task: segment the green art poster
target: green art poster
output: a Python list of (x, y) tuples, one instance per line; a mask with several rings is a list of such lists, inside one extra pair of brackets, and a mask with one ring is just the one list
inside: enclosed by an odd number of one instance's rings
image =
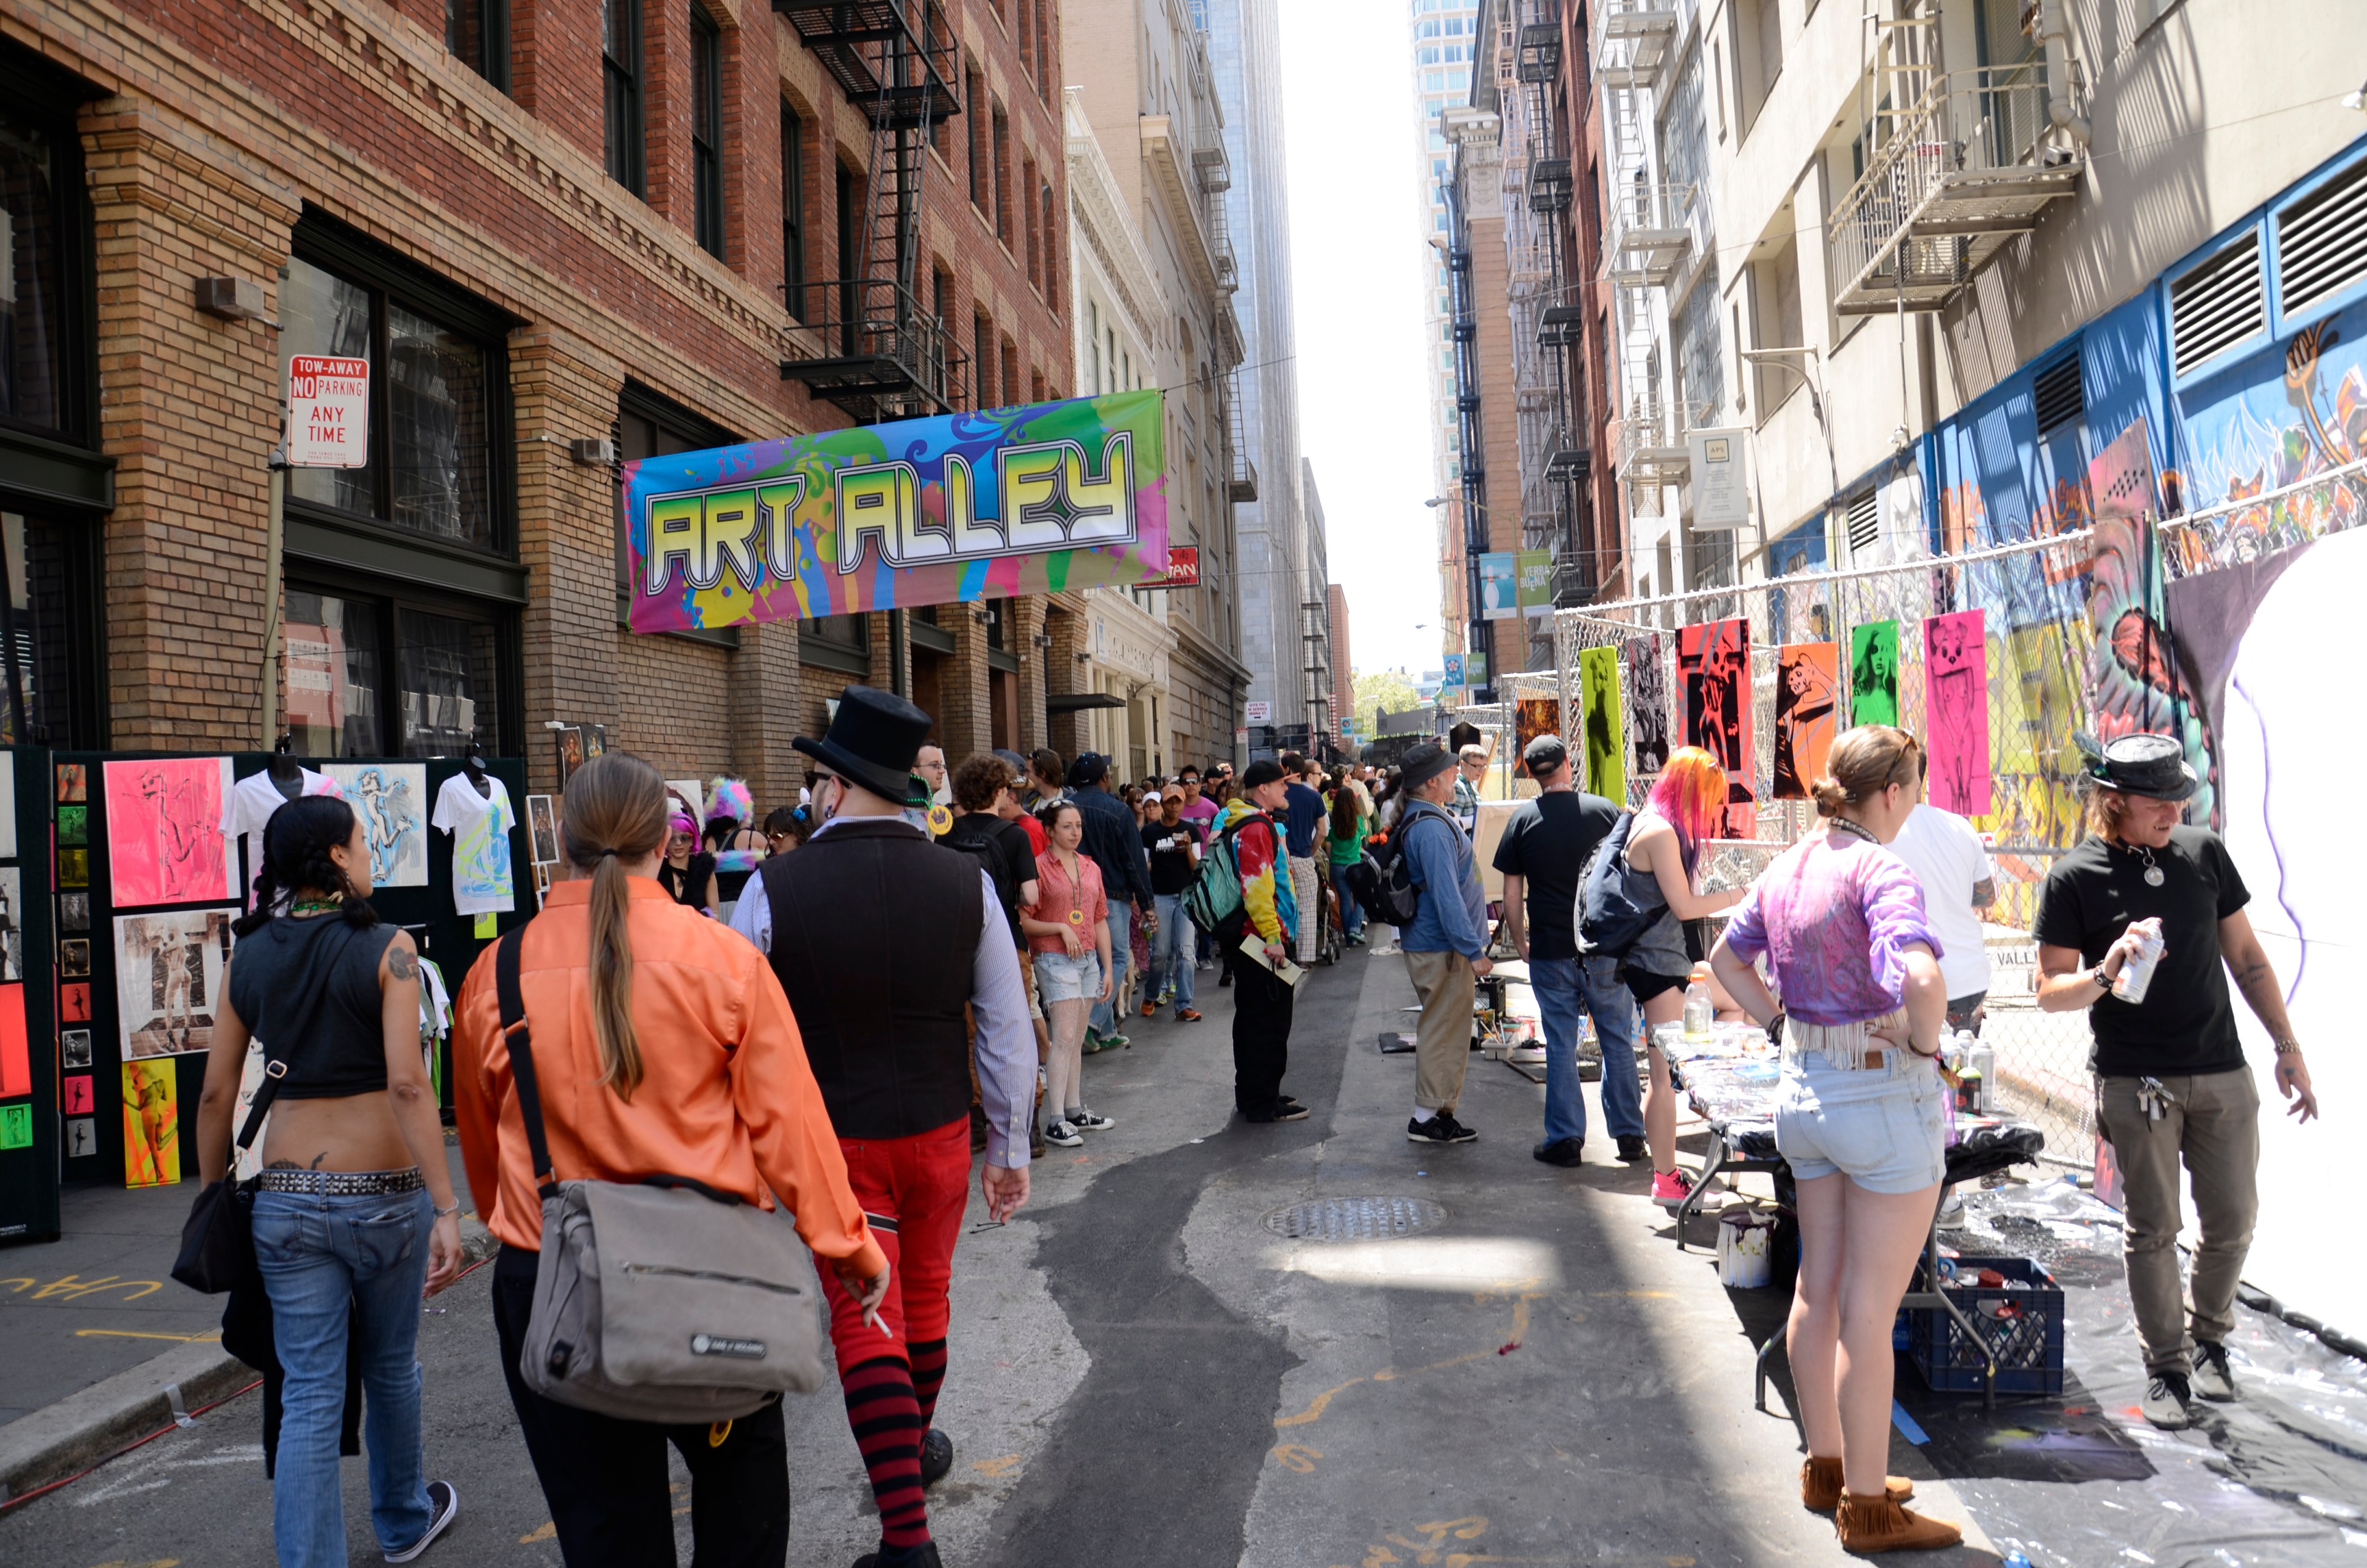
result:
[(1626, 802), (1625, 767), (1625, 734), (1621, 709), (1620, 651), (1613, 646), (1585, 648), (1579, 655), (1586, 789), (1624, 807)]
[(1853, 626), (1851, 635), (1851, 696), (1850, 717), (1852, 725), (1875, 724), (1897, 725), (1899, 718), (1898, 673), (1899, 623), (1893, 619)]

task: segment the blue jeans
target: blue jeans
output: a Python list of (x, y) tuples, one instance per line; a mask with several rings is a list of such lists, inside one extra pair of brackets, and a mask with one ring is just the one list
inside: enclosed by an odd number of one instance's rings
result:
[(1586, 1136), (1586, 1116), (1576, 1054), (1581, 1013), (1593, 1016), (1604, 1066), (1600, 1091), (1608, 1132), (1613, 1138), (1644, 1136), (1637, 1060), (1640, 1018), (1632, 994), (1618, 977), (1616, 959), (1598, 958), (1530, 959), (1528, 968), (1546, 1037), (1546, 1140), (1549, 1142)]
[(1109, 900), (1106, 922), (1111, 948), (1112, 989), (1110, 1001), (1095, 1003), (1089, 1018), (1089, 1026), (1095, 1034), (1104, 1037), (1117, 1031), (1116, 1011), (1124, 989), (1130, 962), (1132, 903), (1128, 900), (1114, 896)]
[(1353, 937), (1361, 934), (1366, 922), (1361, 904), (1341, 879), (1341, 874), (1346, 868), (1337, 863), (1328, 867), (1329, 877), (1340, 898), (1343, 937)]
[(280, 1568), (342, 1568), (347, 1562), (338, 1454), (350, 1316), (357, 1323), (367, 1459), (376, 1535), (384, 1551), (399, 1551), (419, 1541), (432, 1520), (425, 1474), (422, 1427), (422, 1371), (415, 1356), (433, 1203), (425, 1190), (409, 1194), (336, 1197), (264, 1191), (255, 1198), (253, 1229), (257, 1258), (272, 1309), (275, 1347), (286, 1375), (274, 1487), (274, 1535)]
[(1154, 907), (1161, 926), (1151, 939), (1151, 972), (1147, 983), (1153, 996), (1162, 985), (1174, 988), (1173, 1006), (1179, 1011), (1192, 1006), (1195, 995), (1194, 926), (1182, 909), (1182, 894), (1156, 895)]

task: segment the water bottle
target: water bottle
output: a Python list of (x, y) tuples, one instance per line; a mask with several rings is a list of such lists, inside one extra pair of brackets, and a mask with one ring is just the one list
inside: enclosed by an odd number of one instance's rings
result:
[(2135, 954), (2125, 960), (2112, 985), (2112, 995), (2133, 1005), (2142, 1003), (2149, 988), (2150, 980), (2166, 950), (2158, 917), (2151, 917), (2135, 925), (2140, 944)]
[(1709, 971), (1705, 963), (1695, 966), (1685, 992), (1682, 1017), (1682, 1037), (1687, 1044), (1707, 1044), (1715, 1040), (1716, 1009), (1709, 992)]

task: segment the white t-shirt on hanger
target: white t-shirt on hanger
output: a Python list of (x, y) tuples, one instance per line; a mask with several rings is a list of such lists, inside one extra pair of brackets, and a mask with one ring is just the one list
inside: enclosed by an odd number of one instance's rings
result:
[[(253, 881), (263, 867), (261, 835), (271, 816), (288, 801), (266, 769), (237, 780), (232, 790), (228, 830), (232, 838), (243, 842), (252, 836), (255, 842), (245, 846), (246, 886), (244, 903), (253, 908)], [(339, 785), (329, 775), (300, 767), (300, 798), (318, 795), (343, 796)]]
[(485, 780), (491, 794), (480, 795), (465, 771), (449, 777), (439, 790), (430, 825), (454, 835), (453, 864), (454, 908), (460, 915), (510, 912), (515, 906), (509, 834), (517, 823), (503, 780), (488, 775)]

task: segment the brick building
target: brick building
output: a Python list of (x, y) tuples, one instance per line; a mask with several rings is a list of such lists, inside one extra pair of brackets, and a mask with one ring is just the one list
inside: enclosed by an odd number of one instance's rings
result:
[[(0, 188), (11, 243), (1, 316), (0, 490), (28, 719), (58, 744), (179, 748), (252, 745), (262, 737), (266, 681), (305, 755), (449, 754), (474, 733), (489, 755), (525, 755), (536, 787), (553, 781), (547, 722), (592, 723), (674, 777), (742, 771), (764, 806), (791, 797), (805, 770), (787, 746), (848, 679), (906, 690), (935, 714), (948, 751), (1046, 739), (1045, 665), (1079, 620), (1078, 604), (1034, 598), (652, 638), (624, 631), (616, 477), (603, 437), (624, 458), (842, 426), (855, 418), (1035, 401), (1070, 391), (1058, 15), (1047, 0), (913, 1), (917, 40), (832, 34), (840, 9), (790, 0), (608, 0), (598, 20), (534, 0), (257, 0), (252, 4), (28, 0), (0, 16)], [(289, 355), (365, 357), (372, 367), (367, 465), (288, 474), (283, 534), (285, 655), (270, 663), (271, 472)], [(856, 385), (884, 309), (904, 381)], [(896, 123), (919, 126), (898, 172)]]

